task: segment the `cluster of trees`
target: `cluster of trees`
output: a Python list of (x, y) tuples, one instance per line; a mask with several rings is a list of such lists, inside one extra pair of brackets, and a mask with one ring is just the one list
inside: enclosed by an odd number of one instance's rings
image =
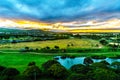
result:
[(66, 52), (66, 49), (60, 49), (60, 47), (58, 46), (54, 46), (54, 48), (51, 48), (48, 46), (43, 48), (42, 47), (41, 52), (48, 53), (58, 53), (62, 52), (62, 53)]
[(119, 76), (120, 72), (120, 62), (114, 62), (111, 64), (107, 63), (109, 62), (104, 61), (93, 63), (92, 59), (89, 57), (88, 57), (84, 59), (84, 64), (78, 64), (71, 67), (70, 70), (71, 73), (70, 76), (69, 75), (67, 79), (70, 80), (104, 80), (102, 79), (107, 80), (119, 80), (120, 78)]
[(60, 63), (55, 60), (50, 60), (44, 63), (43, 63), (41, 68), (38, 67), (35, 62), (30, 62), (25, 70), (20, 75), (20, 73), (17, 69), (13, 68), (8, 68), (1, 66), (0, 67), (0, 80), (43, 80), (41, 79), (46, 80), (50, 80), (48, 79), (53, 80), (104, 80), (102, 79), (107, 80), (120, 80), (120, 62), (114, 62), (111, 64), (107, 63), (109, 62), (103, 61), (95, 63), (94, 64), (90, 57), (86, 58), (85, 57), (84, 64), (80, 64), (74, 65), (68, 70), (60, 64)]
[(50, 60), (48, 61), (43, 64), (42, 63), (42, 67), (41, 69), (37, 66), (35, 62), (30, 62), (25, 70), (21, 73), (15, 68), (8, 68), (1, 66), (0, 67), (0, 80), (38, 80), (45, 79), (43, 80), (49, 79), (64, 80), (64, 77), (65, 79), (68, 75), (68, 72), (64, 67), (60, 65), (60, 63), (55, 60)]
[(120, 44), (118, 40), (117, 39), (114, 41), (109, 41), (109, 38), (108, 40), (104, 38), (102, 38), (99, 42), (103, 45), (107, 47), (108, 47), (109, 50), (115, 51), (120, 50)]
[(4, 33), (0, 35), (0, 43), (12, 43), (27, 42), (40, 41), (51, 40), (64, 39), (68, 39), (69, 37), (69, 35), (68, 34), (64, 34), (60, 33), (62, 34), (58, 33), (60, 34), (54, 33), (49, 33), (51, 32), (47, 33), (42, 31), (34, 30), (30, 30), (32, 31), (26, 31), (25, 33), (23, 32), (22, 34), (22, 31), (17, 32), (15, 31), (11, 33), (12, 32), (8, 33), (10, 32), (6, 33)]
[(29, 47), (25, 47), (21, 49), (20, 48), (20, 52), (36, 52), (49, 53), (58, 53), (62, 52), (62, 53), (66, 52), (66, 49), (60, 49), (59, 46), (54, 46), (54, 48), (51, 48), (48, 46), (45, 47), (40, 49), (37, 49), (39, 48), (33, 49)]
[(103, 38), (110, 39), (110, 37), (117, 37), (115, 36), (119, 37), (120, 35), (120, 33), (82, 33), (78, 34), (80, 33), (76, 34), (78, 33), (70, 35), (77, 38), (87, 38), (91, 39), (98, 40)]

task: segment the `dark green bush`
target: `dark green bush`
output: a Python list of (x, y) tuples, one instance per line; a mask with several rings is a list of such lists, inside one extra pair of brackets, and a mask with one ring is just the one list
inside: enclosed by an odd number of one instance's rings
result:
[(30, 66), (35, 66), (37, 64), (35, 62), (31, 62), (27, 65)]
[(61, 56), (61, 59), (69, 58), (73, 59), (77, 56), (65, 54)]
[(26, 77), (28, 76), (23, 75), (19, 75), (13, 78), (15, 79), (12, 80), (31, 80), (31, 78)]
[(87, 79), (86, 75), (82, 74), (78, 74), (74, 73), (70, 75), (67, 80), (90, 80), (88, 79)]
[(94, 77), (93, 75), (94, 80), (104, 80), (102, 79), (107, 80), (119, 80), (117, 79), (118, 75), (116, 73), (111, 70), (104, 69), (98, 68), (99, 69), (95, 69), (93, 73), (94, 73)]
[(30, 65), (32, 66), (28, 66), (27, 69), (23, 72), (23, 76), (24, 75), (27, 77), (32, 79), (33, 80), (35, 78), (39, 78), (42, 74), (42, 72), (39, 67), (35, 65)]
[(6, 69), (2, 71), (0, 78), (0, 80), (13, 80), (15, 76), (16, 76), (20, 73), (17, 69), (13, 68), (6, 68)]
[(115, 62), (112, 63), (111, 66), (116, 69), (119, 70), (120, 70), (120, 62), (115, 61)]
[(99, 42), (103, 45), (107, 45), (109, 42), (105, 39), (101, 39)]
[(49, 68), (54, 64), (60, 64), (58, 61), (54, 60), (48, 60), (48, 61), (42, 64), (42, 67), (45, 71), (49, 69), (47, 68)]
[(97, 62), (90, 65), (90, 66), (94, 69), (100, 68), (107, 69), (109, 68), (107, 64), (101, 62)]
[(50, 67), (49, 67), (48, 71), (51, 76), (58, 79), (62, 79), (62, 80), (66, 78), (68, 76), (68, 72), (64, 67), (59, 64), (54, 64)]
[(106, 56), (100, 55), (95, 55), (91, 56), (93, 59), (106, 59)]
[(75, 65), (73, 65), (70, 69), (72, 72), (77, 73), (83, 73), (84, 74), (88, 72), (88, 70), (87, 70), (85, 65), (79, 64)]
[(5, 69), (7, 68), (3, 66), (0, 66), (0, 73)]
[(87, 65), (94, 63), (93, 62), (93, 60), (89, 57), (87, 57), (85, 58), (83, 63)]
[(106, 65), (110, 65), (107, 61), (103, 60), (99, 62), (102, 63)]

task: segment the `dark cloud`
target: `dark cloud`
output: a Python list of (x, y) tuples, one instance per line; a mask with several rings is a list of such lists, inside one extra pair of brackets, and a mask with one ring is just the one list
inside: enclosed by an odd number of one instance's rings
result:
[[(11, 18), (15, 18), (30, 19), (46, 21), (68, 21), (81, 19), (100, 18), (104, 17), (106, 16), (95, 16), (102, 13), (104, 13), (110, 15), (110, 18), (113, 17), (118, 17), (118, 14), (117, 16), (113, 15), (115, 16), (111, 16), (116, 13), (119, 13), (120, 9), (120, 4), (119, 6), (120, 0), (88, 0), (1, 0), (0, 5), (0, 17)], [(107, 17), (108, 19), (109, 17), (109, 16)]]

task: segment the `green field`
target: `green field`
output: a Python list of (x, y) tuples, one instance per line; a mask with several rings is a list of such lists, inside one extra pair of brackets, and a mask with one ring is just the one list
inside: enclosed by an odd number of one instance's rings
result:
[[(30, 42), (19, 43), (11, 44), (6, 44), (0, 45), (0, 65), (7, 67), (12, 67), (17, 68), (20, 72), (24, 71), (24, 69), (26, 69), (28, 63), (32, 61), (35, 61), (38, 66), (41, 67), (41, 63), (42, 64), (47, 61), (51, 59), (53, 59), (54, 56), (66, 54), (77, 56), (83, 56), (100, 55), (105, 55), (109, 57), (110, 56), (114, 56), (118, 54), (120, 54), (119, 52), (108, 52), (102, 53), (104, 52), (90, 53), (91, 52), (87, 53), (53, 53), (55, 54), (49, 53), (38, 53), (32, 52), (22, 53), (18, 51), (20, 49), (26, 47), (26, 46), (34, 49), (35, 48), (42, 48), (48, 46), (52, 48), (56, 45), (60, 47), (61, 48), (67, 48), (67, 45), (72, 43), (75, 46), (70, 46), (70, 48), (75, 49), (80, 48), (104, 48), (104, 46), (103, 46), (98, 42), (100, 41), (97, 41), (89, 39), (63, 39), (65, 40), (60, 40), (46, 41)], [(100, 46), (98, 47), (98, 46), (96, 47), (96, 44)]]
[(11, 54), (13, 53), (4, 53), (2, 54), (1, 52), (0, 57), (0, 65), (7, 67), (11, 67), (16, 68), (20, 71), (24, 71), (22, 70), (26, 69), (28, 63), (32, 61), (35, 61), (38, 66), (41, 67), (41, 64), (47, 61), (48, 60), (53, 59), (53, 55), (49, 55), (45, 56), (47, 55), (43, 55), (29, 54), (15, 53)]
[(22, 48), (26, 47), (26, 46), (34, 49), (35, 48), (42, 48), (48, 46), (52, 48), (56, 45), (60, 47), (61, 48), (68, 48), (67, 45), (69, 44), (73, 44), (73, 46), (69, 48), (96, 48), (96, 45), (99, 45), (100, 48), (104, 47), (98, 42), (100, 41), (97, 41), (89, 39), (63, 39), (61, 40), (54, 40), (44, 41), (30, 42), (17, 43), (13, 44), (9, 43), (10, 44), (2, 44), (0, 45), (0, 49), (17, 49), (17, 50)]
[[(35, 61), (38, 66), (41, 67), (41, 63), (42, 64), (47, 61), (52, 59), (56, 56), (60, 55), (64, 55), (62, 53), (60, 54), (49, 54), (43, 53), (39, 54), (27, 53), (1, 53), (0, 56), (0, 65), (7, 67), (11, 67), (16, 68), (20, 71), (21, 71), (21, 72), (25, 70), (23, 69), (26, 69), (28, 63), (32, 61)], [(99, 55), (104, 55), (108, 57), (115, 56), (116, 55), (120, 55), (120, 52), (109, 52), (105, 53), (66, 53), (69, 55), (80, 56), (84, 56)]]

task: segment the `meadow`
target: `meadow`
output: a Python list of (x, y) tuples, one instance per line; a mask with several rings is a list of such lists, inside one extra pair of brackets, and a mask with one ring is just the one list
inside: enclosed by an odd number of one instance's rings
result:
[(16, 68), (21, 72), (25, 71), (23, 70), (26, 69), (28, 63), (34, 61), (35, 61), (38, 66), (41, 67), (42, 64), (47, 61), (53, 59), (53, 56), (51, 55), (46, 55), (48, 56), (44, 55), (30, 54), (15, 53), (2, 53), (4, 54), (0, 54), (0, 65), (7, 67), (11, 67)]
[(62, 54), (64, 53), (56, 54), (42, 53), (38, 54), (30, 53), (10, 53), (6, 52), (8, 53), (4, 52), (6, 53), (0, 53), (0, 65), (3, 66), (8, 67), (12, 67), (17, 69), (21, 72), (25, 71), (23, 70), (27, 68), (27, 64), (30, 62), (34, 62), (33, 61), (37, 63), (35, 64), (41, 68), (41, 65), (47, 61), (50, 60), (54, 59), (55, 56), (70, 55), (78, 57), (84, 56), (85, 57), (95, 55), (103, 55), (109, 57), (113, 57), (117, 55), (120, 55), (120, 53), (118, 52), (114, 52), (100, 53), (70, 53)]
[[(16, 68), (21, 72), (23, 72), (26, 68), (28, 63), (34, 61), (35, 61), (38, 66), (41, 67), (41, 65), (45, 62), (49, 60), (54, 59), (55, 56), (59, 56), (67, 54), (70, 55), (79, 56), (83, 56), (100, 55), (104, 55), (109, 57), (110, 56), (114, 56), (118, 54), (120, 53), (118, 52), (91, 52), (87, 53), (89, 52), (83, 53), (82, 52), (76, 53), (57, 53), (53, 54), (49, 53), (45, 53), (29, 52), (20, 52), (19, 50), (22, 48), (26, 47), (26, 46), (34, 49), (37, 48), (43, 48), (47, 46), (50, 46), (48, 47), (52, 48), (56, 45), (60, 47), (61, 49), (64, 48), (69, 48), (73, 49), (86, 48), (90, 49), (95, 48), (103, 48), (105, 47), (98, 42), (100, 41), (97, 41), (89, 39), (60, 39), (62, 40), (57, 40), (45, 41), (29, 42), (20, 43), (16, 43), (12, 44), (13, 43), (5, 44), (1, 44), (0, 47), (0, 65), (8, 67), (12, 67)], [(72, 46), (68, 46), (68, 45), (72, 44)]]
[(10, 43), (6, 44), (2, 44), (0, 45), (0, 49), (12, 49), (19, 50), (21, 48), (27, 47), (26, 46), (34, 49), (35, 48), (43, 48), (47, 46), (50, 46), (48, 47), (52, 48), (57, 45), (58, 46), (61, 48), (68, 48), (68, 45), (72, 45), (71, 44), (74, 46), (69, 46), (70, 49), (71, 48), (75, 48), (73, 49), (78, 48), (96, 48), (96, 45), (100, 45), (98, 46), (102, 48), (103, 46), (98, 42), (100, 41), (96, 41), (91, 39), (62, 39), (60, 40), (53, 40), (43, 41), (29, 42), (15, 43), (14, 44)]

